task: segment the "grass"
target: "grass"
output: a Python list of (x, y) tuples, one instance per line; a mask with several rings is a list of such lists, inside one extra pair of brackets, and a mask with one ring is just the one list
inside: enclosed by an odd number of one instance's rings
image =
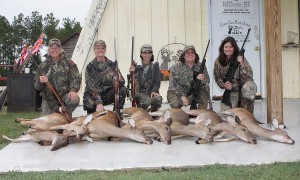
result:
[(7, 113), (6, 108), (5, 106), (3, 110), (0, 114), (0, 137), (1, 135), (0, 142), (0, 149), (1, 149), (10, 143), (2, 138), (2, 135), (6, 135), (9, 137), (15, 138), (21, 135), (24, 131), (28, 129), (27, 127), (15, 122), (15, 119), (18, 118), (22, 117), (23, 118), (33, 118), (41, 116), (41, 113), (39, 112), (25, 113)]
[[(174, 180), (189, 179), (218, 179), (222, 180), (235, 179), (264, 179), (281, 179), (296, 180), (300, 179), (300, 162), (280, 162), (278, 163), (259, 165), (236, 166), (228, 165), (220, 165), (220, 164), (197, 167), (185, 168), (178, 168), (144, 169), (119, 170), (111, 171), (84, 170), (70, 171), (58, 171), (36, 172), (25, 172), (13, 171), (4, 173), (0, 173), (0, 180), (15, 179), (26, 179), (30, 180), (41, 179), (90, 179), (120, 179), (125, 180), (146, 179), (170, 179)], [(27, 128), (14, 121), (17, 117), (30, 118), (39, 117), (42, 113), (7, 113), (5, 109), (0, 114), (0, 135), (6, 135), (14, 138), (20, 136)], [(0, 137), (0, 150), (5, 146), (10, 143)]]

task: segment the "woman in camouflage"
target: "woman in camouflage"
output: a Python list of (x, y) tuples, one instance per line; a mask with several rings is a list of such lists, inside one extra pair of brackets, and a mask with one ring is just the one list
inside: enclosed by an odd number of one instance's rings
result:
[(201, 80), (201, 85), (199, 89), (198, 88), (198, 93), (197, 97), (194, 97), (192, 91), (193, 76), (195, 71), (199, 72), (201, 64), (199, 61), (199, 57), (195, 50), (195, 48), (192, 44), (185, 47), (184, 51), (179, 58), (179, 62), (173, 65), (170, 69), (170, 73), (169, 86), (167, 94), (167, 98), (169, 103), (172, 108), (180, 108), (183, 106), (187, 106), (191, 104), (193, 98), (196, 98), (197, 104), (199, 109), (202, 108), (206, 109), (208, 104), (209, 96), (209, 84), (210, 80), (206, 67), (203, 74), (198, 74), (196, 78)]
[[(256, 85), (253, 79), (253, 72), (251, 67), (246, 58), (240, 55), (238, 45), (233, 37), (226, 37), (222, 42), (219, 48), (219, 55), (214, 64), (214, 79), (218, 86), (222, 89), (230, 90), (231, 91), (230, 95), (230, 99), (231, 107), (221, 102), (221, 111), (224, 111), (228, 109), (238, 107), (239, 93), (241, 93), (241, 107), (247, 108), (253, 114), (256, 89)], [(236, 61), (239, 61), (239, 66), (236, 70), (234, 74), (232, 82), (230, 82), (226, 79), (229, 77), (229, 72), (233, 66)]]
[(55, 38), (50, 40), (49, 41), (49, 46), (46, 60), (41, 63), (37, 69), (35, 78), (34, 82), (34, 86), (36, 90), (41, 91), (42, 101), (42, 110), (44, 115), (59, 111), (59, 107), (60, 105), (55, 95), (49, 90), (45, 84), (48, 80), (55, 89), (62, 100), (65, 104), (67, 112), (72, 116), (72, 113), (79, 104), (80, 99), (77, 93), (79, 91), (81, 82), (81, 75), (80, 75), (76, 64), (71, 60), (67, 60), (63, 52), (61, 45), (61, 41)]
[[(153, 63), (154, 59), (152, 48), (152, 46), (147, 44), (145, 44), (141, 47), (140, 54), (141, 62), (136, 64), (136, 67), (132, 66), (130, 67), (130, 71), (136, 71), (135, 78), (135, 97), (137, 102), (137, 106), (147, 110), (150, 111), (156, 111), (161, 107), (162, 101), (162, 97), (159, 93), (159, 90), (161, 82), (161, 76), (158, 62)], [(150, 106), (152, 106), (148, 109), (146, 109)]]
[[(92, 113), (96, 111), (103, 111), (105, 105), (108, 105), (114, 103), (114, 99), (113, 80), (114, 73), (117, 64), (108, 59), (105, 55), (106, 49), (106, 43), (102, 40), (96, 40), (94, 44), (94, 50), (96, 57), (87, 65), (86, 70), (85, 76), (86, 80), (86, 85), (83, 99), (84, 109), (88, 114)], [(120, 73), (119, 75), (119, 94), (120, 100), (119, 98), (120, 109), (122, 109), (125, 102), (126, 94), (127, 96), (128, 91), (126, 87), (124, 87), (124, 79)]]

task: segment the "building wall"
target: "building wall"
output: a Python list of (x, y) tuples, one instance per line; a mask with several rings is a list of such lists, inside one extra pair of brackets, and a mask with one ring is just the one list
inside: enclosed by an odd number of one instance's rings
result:
[(65, 54), (69, 60), (70, 59), (71, 59), (77, 42), (80, 34), (78, 33), (76, 33), (69, 38), (63, 42), (62, 41), (62, 46), (64, 50)]
[[(155, 60), (157, 59), (160, 49), (167, 44), (173, 43), (194, 44), (200, 56), (204, 53), (205, 48), (208, 37), (208, 23), (214, 22), (207, 22), (208, 18), (207, 5), (207, 0), (109, 0), (106, 7), (102, 18), (99, 24), (97, 32), (94, 40), (99, 39), (105, 40), (107, 44), (107, 50), (106, 55), (109, 59), (113, 60), (117, 59), (119, 63), (119, 67), (124, 77), (127, 75), (131, 58), (131, 39), (134, 35), (134, 60), (140, 61), (139, 55), (141, 45), (147, 43), (153, 45)], [(300, 98), (300, 82), (299, 69), (300, 67), (299, 48), (283, 48), (282, 52), (283, 84), (283, 98)], [(281, 19), (282, 42), (284, 45), (287, 41), (287, 31), (291, 31), (299, 33), (298, 16), (298, 0), (281, 0)], [(84, 65), (83, 72), (83, 83), (81, 88), (80, 95), (82, 96), (85, 85), (85, 67), (94, 57), (93, 47), (91, 47)], [(168, 86), (168, 81), (162, 81), (160, 91), (166, 103), (166, 94)], [(116, 38), (116, 50), (117, 57), (115, 57), (114, 44)], [(299, 43), (299, 38), (297, 38), (296, 43)], [(261, 50), (264, 52), (264, 46)], [(264, 62), (268, 59), (265, 57)]]
[[(282, 56), (283, 88), (283, 98), (300, 98), (300, 66), (299, 47), (282, 48)], [(291, 0), (287, 1), (285, 0), (281, 0), (281, 29), (282, 43), (285, 44), (287, 43), (287, 32), (292, 31), (299, 34), (299, 29), (298, 6), (298, 0)], [(295, 39), (295, 43), (299, 44), (299, 36)]]
[[(192, 0), (109, 0), (102, 18), (94, 40), (99, 39), (106, 41), (107, 47), (106, 55), (109, 59), (114, 60), (117, 58), (121, 72), (125, 78), (128, 73), (131, 59), (131, 44), (132, 36), (134, 36), (134, 61), (140, 61), (140, 47), (144, 44), (151, 44), (153, 47), (153, 53), (156, 61), (161, 48), (168, 44), (173, 43), (193, 44), (200, 54), (200, 56), (205, 49), (207, 38), (207, 22), (206, 1)], [(163, 81), (161, 85), (160, 91), (165, 101), (167, 101), (166, 96), (168, 85), (168, 81)], [(85, 66), (94, 58), (93, 48), (91, 48), (88, 57), (86, 61)], [(115, 57), (114, 46), (114, 38), (116, 41), (117, 57)], [(85, 74), (85, 67), (81, 73)], [(83, 83), (82, 90), (85, 84)], [(83, 82), (85, 81), (83, 76)]]

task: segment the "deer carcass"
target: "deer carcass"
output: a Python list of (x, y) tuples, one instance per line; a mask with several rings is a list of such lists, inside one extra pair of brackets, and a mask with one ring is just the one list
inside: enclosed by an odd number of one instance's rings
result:
[(290, 144), (294, 144), (294, 140), (288, 136), (287, 132), (283, 130), (283, 125), (278, 125), (278, 122), (275, 118), (272, 122), (274, 127), (274, 130), (270, 130), (263, 128), (258, 125), (257, 121), (253, 115), (253, 114), (248, 111), (247, 109), (241, 108), (234, 108), (236, 109), (231, 109), (223, 112), (220, 114), (225, 115), (237, 115), (241, 121), (241, 124), (247, 127), (247, 128), (253, 135), (258, 137), (262, 137), (266, 139), (270, 139), (275, 141)]
[[(134, 120), (137, 127), (138, 128), (146, 132), (147, 137), (157, 137), (157, 133), (158, 133), (160, 140), (161, 141), (162, 141), (166, 144), (171, 144), (171, 130), (170, 126), (172, 123), (172, 119), (169, 117), (164, 116), (159, 119), (158, 121), (154, 121), (154, 120), (150, 114), (145, 110), (141, 108), (131, 107), (132, 108), (127, 108), (123, 109), (124, 116), (125, 115), (129, 115), (130, 119)], [(121, 128), (128, 128), (128, 125), (126, 125)]]
[(99, 112), (96, 112), (87, 116), (80, 117), (72, 123), (58, 126), (55, 126), (50, 129), (54, 130), (61, 129), (69, 131), (76, 129), (77, 132), (82, 132), (78, 135), (82, 136), (81, 133), (86, 134), (81, 138), (84, 140), (92, 141), (105, 139), (113, 137), (128, 139), (147, 144), (152, 144), (152, 140), (146, 137), (143, 131), (137, 128), (136, 127), (133, 120), (130, 120), (131, 127), (127, 129), (118, 127), (118, 120), (115, 114), (111, 111), (105, 111), (107, 112), (99, 116)]
[(53, 126), (65, 124), (68, 124), (68, 122), (65, 117), (61, 114), (57, 113), (51, 113), (53, 114), (45, 115), (43, 116), (38, 118), (32, 119), (17, 118), (15, 121), (27, 126), (31, 128), (25, 132), (24, 133), (24, 134), (28, 134), (40, 131), (44, 131), (49, 130)]
[[(241, 124), (238, 117), (234, 117), (230, 116), (227, 117), (227, 123), (222, 121), (221, 117), (215, 112), (211, 110), (207, 109), (197, 109), (195, 110), (187, 110), (186, 113), (190, 115), (197, 116), (195, 123), (195, 126), (200, 126), (204, 127), (208, 124), (209, 129), (210, 129), (213, 136), (214, 141), (228, 141), (232, 140), (236, 137), (245, 141), (252, 144), (256, 144), (256, 140), (246, 127)], [(207, 142), (200, 138), (200, 139), (196, 141), (197, 144), (201, 144)], [(225, 138), (225, 135), (234, 135), (235, 137), (232, 136), (230, 137)], [(210, 124), (207, 123), (210, 122)]]
[[(189, 124), (189, 116), (186, 112), (179, 108), (180, 109), (174, 109), (172, 108), (167, 110), (163, 113), (163, 117), (167, 118), (167, 117), (171, 118), (173, 122), (171, 126), (171, 131), (172, 139), (179, 138), (177, 137), (191, 136), (201, 138), (206, 140), (209, 142), (213, 141), (212, 140), (212, 136), (208, 127), (206, 126), (198, 126)], [(210, 123), (208, 122), (206, 125), (207, 125)]]
[(53, 146), (51, 150), (52, 151), (54, 151), (69, 144), (69, 137), (65, 135), (61, 134), (56, 133), (58, 132), (52, 131), (42, 131), (38, 132), (35, 132), (30, 134), (22, 135), (18, 138), (14, 139), (8, 137), (4, 135), (2, 137), (5, 139), (10, 141), (14, 143), (25, 142), (27, 142), (32, 141), (40, 144), (41, 145), (49, 145), (51, 144)]

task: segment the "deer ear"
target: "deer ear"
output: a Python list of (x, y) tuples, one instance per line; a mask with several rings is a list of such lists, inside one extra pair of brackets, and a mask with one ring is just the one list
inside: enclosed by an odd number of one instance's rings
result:
[(136, 127), (135, 120), (134, 121), (131, 117), (129, 120), (129, 123), (133, 129), (134, 128)]
[(227, 116), (226, 121), (230, 126), (235, 127), (236, 127), (237, 123), (238, 124), (235, 120), (235, 115), (234, 117), (232, 116)]
[(274, 118), (272, 121), (272, 125), (276, 128), (279, 128), (278, 121), (278, 120)]
[(84, 126), (85, 124), (85, 126), (90, 122), (92, 121), (93, 117), (93, 115), (91, 114), (87, 116), (83, 123)]
[(282, 124), (283, 125), (279, 125), (279, 129), (283, 129), (282, 130), (284, 129), (284, 125)]
[(166, 122), (166, 125), (171, 126), (171, 125), (173, 122), (172, 118), (168, 118)]
[(227, 117), (230, 116), (236, 116), (236, 114), (232, 112), (226, 111), (224, 111), (217, 114), (221, 117), (222, 121), (227, 121)]
[(195, 122), (195, 124), (202, 123), (200, 122), (205, 121), (199, 117), (201, 116), (197, 116)]
[(170, 110), (166, 110), (163, 114), (163, 119), (168, 120), (166, 119), (170, 118)]
[(208, 119), (204, 121), (205, 123), (204, 124), (206, 127), (211, 124), (211, 119)]
[(241, 125), (241, 121), (239, 117), (236, 115), (235, 118), (234, 118), (236, 123), (240, 125)]

